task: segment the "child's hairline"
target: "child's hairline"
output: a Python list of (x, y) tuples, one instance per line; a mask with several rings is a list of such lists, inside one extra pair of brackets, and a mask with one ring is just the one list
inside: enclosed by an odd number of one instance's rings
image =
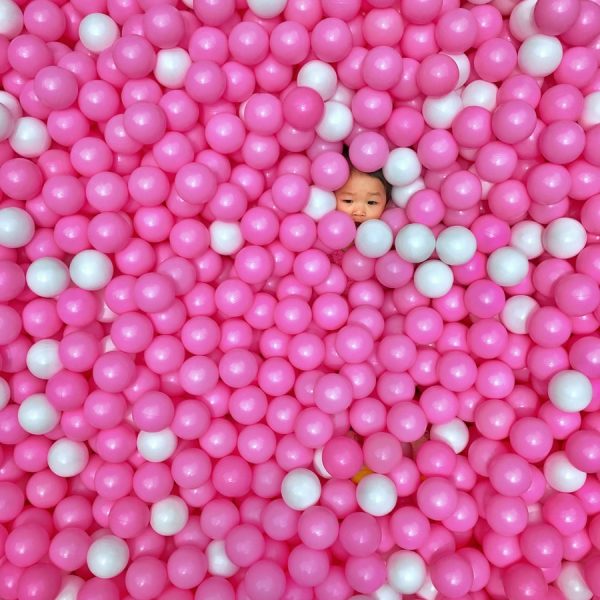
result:
[(383, 184), (386, 201), (386, 208), (391, 202), (392, 186), (386, 179), (382, 169), (371, 172), (362, 171), (353, 165), (350, 159), (348, 145), (343, 145), (342, 154), (347, 161), (350, 171), (349, 176), (354, 172), (368, 176), (376, 179)]

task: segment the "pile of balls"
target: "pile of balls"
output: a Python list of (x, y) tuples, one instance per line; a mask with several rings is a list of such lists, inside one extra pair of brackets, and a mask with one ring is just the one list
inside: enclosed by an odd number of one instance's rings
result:
[[(600, 3), (591, 0), (0, 0), (0, 599), (5, 600), (447, 600), (588, 600), (600, 594)], [(347, 145), (353, 168), (369, 174), (381, 169), (392, 188), (390, 208), (357, 227), (348, 214), (336, 210), (336, 192), (351, 173), (342, 148)]]

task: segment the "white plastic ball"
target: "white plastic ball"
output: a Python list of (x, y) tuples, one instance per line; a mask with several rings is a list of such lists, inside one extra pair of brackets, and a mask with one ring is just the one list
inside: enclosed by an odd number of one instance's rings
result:
[(434, 586), (432, 581), (430, 575), (428, 574), (423, 585), (416, 594), (419, 599), (426, 600), (436, 600), (439, 596), (438, 590)]
[(9, 144), (14, 151), (22, 157), (33, 158), (37, 157), (44, 153), (50, 147), (51, 139), (44, 122), (34, 117), (26, 116), (16, 120), (13, 130), (9, 138)]
[(54, 600), (76, 600), (80, 590), (84, 583), (83, 579), (74, 575), (66, 575), (63, 579), (59, 593)]
[(426, 188), (424, 181), (421, 177), (419, 177), (409, 184), (400, 186), (392, 186), (391, 198), (396, 207), (405, 208), (409, 200), (417, 192)]
[(524, 40), (518, 51), (518, 65), (522, 72), (533, 77), (545, 77), (553, 73), (559, 66), (563, 56), (563, 51), (561, 43), (556, 37), (540, 34), (535, 34)]
[(511, 12), (509, 19), (509, 29), (513, 37), (521, 42), (539, 32), (535, 23), (533, 14), (537, 0), (523, 0), (517, 3)]
[(298, 86), (312, 88), (321, 96), (324, 101), (331, 100), (335, 93), (338, 81), (335, 69), (327, 63), (318, 60), (314, 60), (308, 62), (301, 67), (298, 73), (297, 80)]
[(419, 554), (415, 552), (406, 550), (401, 550), (394, 553), (388, 558), (387, 563), (388, 582), (395, 590), (401, 594), (415, 594), (422, 587), (426, 580), (427, 572), (426, 564)]
[(468, 58), (465, 54), (447, 54), (455, 63), (459, 70), (459, 77), (455, 89), (461, 88), (466, 82), (470, 76), (471, 68), (470, 62)]
[(8, 92), (0, 89), (0, 104), (9, 110), (14, 120), (15, 120), (21, 117), (23, 113), (19, 100), (14, 96)]
[(482, 80), (474, 80), (463, 89), (461, 97), (463, 105), (463, 107), (476, 106), (484, 108), (490, 111), (495, 109), (497, 102), (497, 96), (498, 88), (492, 83)]
[(205, 551), (208, 565), (208, 571), (212, 576), (227, 577), (231, 577), (240, 569), (237, 565), (231, 561), (226, 552), (225, 544), (225, 540), (212, 540), (207, 546)]
[(105, 287), (111, 280), (114, 270), (112, 262), (105, 254), (93, 249), (88, 249), (80, 252), (74, 256), (70, 264), (69, 270), (71, 279), (75, 285), (82, 289), (92, 291), (99, 290)]
[[(484, 201), (485, 200), (487, 199), (488, 195), (492, 188), (494, 184), (486, 180), (480, 179), (481, 189), (482, 190), (481, 197)], [(476, 170), (473, 166), (473, 168), (469, 169), (473, 174), (477, 174)]]
[(15, 119), (12, 114), (9, 108), (0, 103), (0, 141), (3, 141), (9, 138), (12, 133), (14, 129), (15, 123)]
[(334, 193), (315, 186), (311, 186), (310, 189), (308, 202), (302, 211), (316, 221), (318, 221), (327, 214), (335, 210), (337, 205), (336, 198)]
[(285, 9), (287, 4), (287, 0), (247, 0), (248, 8), (256, 15), (264, 19), (268, 19), (273, 18), (281, 14)]
[(590, 379), (584, 374), (578, 371), (572, 370), (564, 370), (553, 375), (548, 384), (548, 396), (553, 405), (562, 411), (567, 413), (584, 411), (591, 402), (593, 397), (593, 388)]
[(11, 0), (0, 0), (0, 35), (2, 35), (9, 39), (13, 39), (15, 37), (21, 32), (23, 25), (23, 15), (21, 10), (17, 4)]
[(60, 371), (62, 367), (59, 355), (59, 341), (52, 339), (42, 339), (31, 345), (27, 352), (26, 359), (27, 367), (31, 374), (40, 379), (47, 380)]
[(177, 437), (170, 428), (166, 428), (160, 431), (156, 432), (139, 431), (137, 438), (137, 449), (144, 459), (150, 462), (161, 462), (165, 461), (173, 455), (177, 447)]
[(538, 302), (530, 296), (522, 295), (516, 295), (507, 299), (501, 312), (500, 317), (501, 322), (509, 332), (522, 335), (528, 332), (527, 322), (531, 314), (539, 308)]
[(405, 186), (411, 184), (420, 176), (422, 168), (421, 164), (415, 151), (409, 148), (396, 148), (389, 153), (388, 158), (383, 168), (384, 178), (393, 186)]
[(316, 128), (317, 135), (324, 140), (330, 142), (339, 142), (345, 139), (351, 133), (354, 122), (353, 116), (351, 110), (347, 105), (333, 101), (325, 102), (323, 116)]
[(90, 546), (87, 553), (87, 565), (92, 574), (97, 577), (103, 579), (110, 579), (115, 577), (125, 570), (129, 561), (129, 548), (127, 542), (113, 535), (105, 535), (93, 541)]
[(585, 246), (587, 241), (587, 232), (581, 223), (573, 218), (563, 217), (555, 220), (548, 224), (544, 230), (542, 237), (542, 243), (545, 250), (554, 257), (564, 259), (572, 258), (578, 255)]
[(102, 13), (92, 13), (85, 16), (81, 21), (79, 27), (79, 37), (81, 42), (85, 48), (94, 53), (99, 53), (111, 47), (116, 42), (120, 35), (119, 27), (115, 21), (109, 16)]
[(436, 251), (440, 260), (446, 264), (452, 266), (465, 264), (471, 260), (475, 254), (477, 249), (477, 242), (473, 233), (468, 229), (462, 226), (450, 226), (443, 230), (438, 236), (436, 242)]
[(26, 272), (26, 281), (29, 288), (33, 292), (38, 296), (48, 298), (52, 298), (63, 292), (68, 286), (70, 281), (69, 270), (63, 262), (53, 257), (44, 257), (36, 260), (31, 263)]
[(438, 298), (443, 296), (449, 292), (454, 282), (453, 272), (449, 266), (438, 260), (430, 260), (419, 265), (416, 269), (414, 275), (414, 285), (421, 294), (428, 298)]
[(442, 97), (427, 97), (423, 104), (422, 112), (424, 120), (429, 127), (436, 129), (449, 129), (455, 118), (463, 108), (461, 95), (458, 91), (454, 91)]
[(469, 430), (465, 423), (461, 419), (455, 418), (445, 423), (437, 424), (432, 425), (430, 431), (430, 439), (444, 442), (453, 449), (457, 455), (465, 449), (469, 441)]
[(348, 88), (339, 82), (336, 87), (335, 93), (332, 97), (331, 100), (345, 105), (350, 106), (355, 93), (354, 91)]
[(302, 468), (298, 468), (290, 471), (286, 474), (282, 481), (281, 488), (281, 495), (284, 502), (292, 509), (302, 511), (317, 503), (321, 495), (321, 484), (316, 474), (308, 469)]
[(395, 248), (401, 258), (411, 263), (421, 263), (428, 259), (434, 252), (436, 243), (435, 237), (431, 229), (423, 224), (416, 223), (412, 223), (406, 225), (399, 230), (395, 239)]
[(386, 254), (392, 247), (394, 240), (392, 230), (388, 224), (383, 221), (375, 219), (361, 223), (357, 229), (355, 240), (355, 245), (359, 252), (363, 255), (370, 258), (378, 258)]
[(587, 476), (585, 472), (579, 470), (570, 462), (565, 452), (559, 451), (548, 456), (544, 463), (543, 469), (546, 480), (550, 487), (559, 492), (568, 493), (573, 493), (580, 489), (585, 484)]
[(85, 443), (75, 441), (65, 438), (57, 440), (50, 448), (47, 460), (49, 469), (58, 476), (63, 477), (73, 477), (81, 473), (87, 465), (89, 457), (89, 452)]
[(562, 593), (565, 598), (569, 600), (592, 600), (594, 595), (587, 584), (583, 575), (581, 564), (566, 561), (562, 563), (560, 573), (555, 581), (556, 586)]
[(319, 477), (326, 479), (331, 479), (332, 475), (327, 471), (323, 463), (323, 448), (319, 448), (315, 450), (313, 457), (313, 466), (314, 470), (318, 473)]
[(45, 394), (41, 393), (37, 393), (28, 397), (19, 405), (18, 412), (18, 420), (21, 427), (29, 433), (36, 435), (43, 435), (53, 430), (58, 424), (60, 420), (60, 414), (50, 402)]
[(235, 254), (243, 246), (244, 241), (239, 224), (232, 222), (214, 221), (209, 228), (211, 249), (218, 254), (227, 256)]
[(111, 310), (106, 303), (103, 294), (99, 294), (99, 308), (96, 317), (99, 322), (104, 323), (112, 323), (119, 316)]
[(110, 335), (108, 335), (101, 339), (100, 346), (102, 354), (113, 351), (117, 351), (118, 349)]
[(177, 48), (162, 49), (157, 52), (156, 61), (154, 69), (154, 76), (158, 83), (167, 88), (172, 89), (178, 89), (183, 87), (186, 75), (192, 63), (190, 56), (183, 48)]
[(31, 240), (35, 232), (35, 225), (31, 216), (23, 209), (16, 207), (7, 207), (0, 209), (0, 245), (10, 248), (20, 248), (28, 244)]
[(523, 252), (515, 248), (509, 247), (503, 247), (495, 250), (489, 255), (486, 267), (487, 273), (491, 280), (501, 286), (507, 287), (517, 285), (523, 281), (527, 275), (529, 267), (529, 263), (527, 258)]
[(544, 250), (542, 243), (542, 238), (544, 227), (539, 223), (532, 221), (523, 221), (514, 225), (511, 230), (511, 236), (510, 245), (520, 250), (530, 259), (536, 258), (542, 254)]
[(4, 409), (8, 404), (10, 400), (11, 396), (10, 386), (4, 377), (0, 377), (0, 410)]
[(388, 584), (386, 583), (376, 590), (371, 596), (372, 600), (401, 600), (400, 594), (395, 590)]
[(583, 109), (578, 122), (584, 129), (588, 129), (600, 123), (600, 91), (596, 91), (584, 96), (584, 102)]
[(388, 477), (382, 474), (372, 473), (362, 478), (358, 484), (356, 490), (356, 495), (357, 503), (364, 512), (376, 517), (380, 517), (389, 514), (395, 508), (398, 497), (397, 491), (394, 482)]
[(160, 535), (165, 536), (172, 536), (177, 534), (184, 528), (187, 523), (189, 514), (188, 507), (184, 500), (177, 496), (169, 496), (151, 505), (151, 511), (150, 524), (153, 530)]

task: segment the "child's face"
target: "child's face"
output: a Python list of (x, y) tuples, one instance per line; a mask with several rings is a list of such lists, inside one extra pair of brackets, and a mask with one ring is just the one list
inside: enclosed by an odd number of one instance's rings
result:
[(384, 210), (386, 203), (386, 191), (382, 182), (377, 178), (353, 169), (349, 178), (343, 187), (335, 192), (337, 203), (337, 210), (344, 212), (351, 216), (355, 223), (359, 224), (369, 220), (380, 218)]

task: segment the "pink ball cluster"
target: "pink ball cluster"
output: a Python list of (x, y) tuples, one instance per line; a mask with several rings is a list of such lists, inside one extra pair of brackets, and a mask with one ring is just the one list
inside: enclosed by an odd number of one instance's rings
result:
[[(398, 600), (402, 597), (426, 600), (589, 600), (600, 593), (600, 6), (593, 0), (88, 0), (0, 0), (0, 599), (9, 600)], [(334, 192), (347, 182), (351, 168), (341, 152), (345, 143), (354, 168), (369, 173), (381, 170), (391, 188), (391, 203), (380, 218), (356, 225), (348, 213), (337, 211)]]

